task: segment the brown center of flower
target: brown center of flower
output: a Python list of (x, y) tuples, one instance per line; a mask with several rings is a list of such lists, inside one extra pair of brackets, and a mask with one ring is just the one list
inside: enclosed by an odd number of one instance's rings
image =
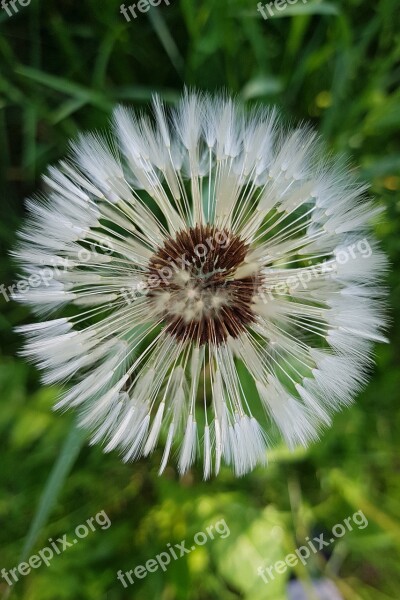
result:
[(258, 272), (250, 275), (245, 274), (244, 262), (249, 248), (246, 243), (226, 229), (218, 229), (211, 225), (197, 225), (192, 228), (178, 232), (175, 238), (168, 238), (152, 257), (149, 262), (147, 277), (148, 298), (155, 315), (162, 317), (167, 325), (167, 331), (179, 340), (190, 340), (201, 345), (209, 342), (219, 344), (225, 341), (228, 336), (236, 337), (242, 333), (247, 325), (256, 320), (252, 308), (252, 300), (262, 282), (262, 277)]

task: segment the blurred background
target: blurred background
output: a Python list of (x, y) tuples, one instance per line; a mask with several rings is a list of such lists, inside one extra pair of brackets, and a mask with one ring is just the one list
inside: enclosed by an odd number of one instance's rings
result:
[[(218, 479), (204, 483), (200, 466), (180, 480), (172, 466), (161, 479), (157, 474), (162, 448), (149, 459), (124, 466), (116, 453), (103, 455), (100, 447), (89, 447), (84, 436), (75, 430), (73, 414), (55, 415), (51, 409), (59, 390), (41, 386), (38, 372), (16, 355), (22, 341), (12, 328), (33, 318), (26, 309), (1, 296), (0, 407), (1, 454), (0, 529), (0, 567), (8, 571), (65, 533), (72, 539), (76, 527), (104, 510), (112, 526), (94, 531), (51, 561), (50, 566), (33, 569), (9, 589), (4, 577), (0, 578), (0, 597), (28, 600), (124, 600), (293, 599), (399, 600), (400, 495), (399, 411), (400, 201), (400, 13), (397, 0), (298, 1), (265, 20), (257, 10), (256, 0), (170, 0), (128, 22), (120, 11), (120, 0), (24, 0), (25, 7), (17, 2), (0, 7), (0, 111), (1, 247), (0, 282), (10, 286), (15, 278), (15, 267), (7, 256), (24, 215), (24, 198), (41, 187), (40, 174), (67, 151), (68, 140), (81, 129), (106, 128), (113, 105), (120, 101), (142, 109), (156, 90), (169, 103), (175, 102), (185, 84), (207, 90), (226, 88), (248, 103), (276, 104), (289, 121), (311, 120), (332, 150), (345, 153), (370, 185), (373, 197), (387, 210), (375, 231), (394, 266), (388, 282), (391, 292), (392, 317), (391, 344), (376, 347), (377, 364), (370, 383), (355, 405), (335, 417), (332, 429), (311, 448), (290, 453), (282, 446), (270, 452), (270, 465), (238, 480), (225, 468)], [(266, 584), (256, 569), (269, 566), (304, 544), (307, 536), (321, 535), (361, 509), (369, 524), (363, 529), (355, 527), (323, 552), (311, 555), (306, 565), (298, 564)], [(223, 539), (219, 536), (169, 565), (124, 588), (116, 573), (133, 569), (178, 542), (192, 537), (223, 518), (231, 533)], [(330, 591), (319, 591), (331, 581)]]

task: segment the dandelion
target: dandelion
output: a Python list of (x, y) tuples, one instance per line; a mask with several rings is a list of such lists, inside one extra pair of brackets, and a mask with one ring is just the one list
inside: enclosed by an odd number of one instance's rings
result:
[[(366, 380), (373, 341), (382, 341), (384, 295), (378, 284), (387, 260), (369, 234), (369, 220), (378, 213), (346, 166), (324, 157), (323, 148), (313, 132), (304, 126), (291, 130), (284, 128), (274, 110), (255, 108), (247, 112), (227, 96), (212, 97), (185, 91), (177, 107), (169, 111), (155, 96), (152, 116), (138, 115), (123, 106), (115, 109), (112, 135), (106, 138), (96, 133), (82, 135), (72, 144), (71, 155), (45, 176), (46, 196), (28, 201), (30, 218), (21, 233), (16, 255), (33, 283), (27, 292), (15, 295), (48, 321), (19, 327), (28, 337), (23, 353), (45, 371), (44, 383), (74, 382), (64, 389), (56, 407), (63, 410), (73, 407), (79, 412), (79, 425), (92, 431), (92, 443), (102, 442), (106, 452), (118, 449), (126, 462), (151, 454), (162, 439), (161, 474), (175, 452), (180, 474), (185, 473), (199, 456), (203, 459), (205, 479), (219, 472), (221, 463), (230, 464), (238, 477), (265, 462), (267, 448), (281, 435), (290, 448), (316, 440), (335, 412), (349, 404)], [(359, 240), (371, 250), (368, 254), (357, 251)]]

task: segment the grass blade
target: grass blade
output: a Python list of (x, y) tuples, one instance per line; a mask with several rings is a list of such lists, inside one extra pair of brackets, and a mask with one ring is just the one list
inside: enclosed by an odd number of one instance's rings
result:
[(78, 428), (74, 425), (70, 431), (66, 439), (59, 455), (52, 469), (42, 494), (23, 547), (20, 558), (20, 562), (25, 560), (28, 556), (34, 545), (40, 533), (41, 529), (46, 522), (57, 499), (60, 491), (79, 453), (85, 438), (85, 432)]

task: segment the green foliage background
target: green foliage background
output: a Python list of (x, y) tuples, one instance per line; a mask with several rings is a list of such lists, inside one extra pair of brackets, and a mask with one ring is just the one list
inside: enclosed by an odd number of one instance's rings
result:
[[(354, 406), (335, 417), (332, 429), (308, 450), (290, 453), (282, 447), (271, 452), (270, 465), (236, 481), (226, 469), (217, 480), (204, 483), (199, 468), (180, 481), (172, 466), (161, 479), (157, 475), (161, 449), (151, 459), (124, 466), (116, 454), (103, 455), (100, 447), (90, 447), (73, 428), (73, 414), (55, 415), (51, 410), (58, 389), (40, 386), (38, 373), (15, 354), (22, 342), (12, 331), (13, 326), (32, 319), (25, 308), (2, 300), (0, 375), (1, 486), (0, 505), (0, 567), (11, 568), (64, 533), (72, 537), (75, 527), (104, 509), (113, 523), (108, 530), (99, 529), (53, 560), (50, 566), (33, 570), (10, 590), (0, 578), (0, 595), (18, 600), (137, 600), (285, 599), (288, 576), (293, 575), (305, 582), (324, 576), (333, 580), (346, 600), (398, 600), (400, 585), (399, 553), (400, 537), (399, 427), (398, 392), (400, 387), (399, 350), (400, 153), (400, 22), (398, 0), (357, 0), (297, 2), (266, 22), (257, 12), (255, 0), (171, 0), (127, 23), (120, 13), (118, 0), (33, 0), (11, 17), (0, 8), (0, 73), (1, 281), (10, 286), (16, 274), (7, 254), (24, 213), (23, 198), (40, 187), (40, 173), (65, 153), (69, 139), (81, 129), (106, 127), (113, 104), (122, 100), (142, 108), (155, 90), (173, 104), (185, 84), (209, 90), (225, 87), (249, 102), (276, 104), (291, 121), (311, 120), (332, 149), (350, 155), (378, 201), (387, 208), (376, 232), (392, 261), (390, 280), (392, 314), (391, 345), (377, 347), (377, 365), (371, 382)], [(332, 555), (314, 557), (305, 567), (280, 576), (266, 586), (257, 574), (258, 566), (271, 564), (302, 544), (308, 534), (327, 531), (361, 508), (369, 521), (368, 529), (352, 531), (332, 546)], [(129, 570), (164, 551), (166, 544), (188, 539), (219, 519), (225, 519), (231, 533), (225, 540), (215, 539), (170, 566), (166, 572), (156, 571), (125, 590), (116, 578), (117, 570)]]

